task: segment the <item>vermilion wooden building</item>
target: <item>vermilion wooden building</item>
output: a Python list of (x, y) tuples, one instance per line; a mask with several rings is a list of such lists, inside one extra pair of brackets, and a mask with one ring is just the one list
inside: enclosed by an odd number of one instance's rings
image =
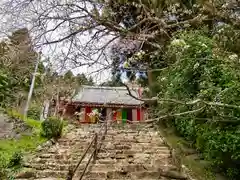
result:
[[(104, 119), (112, 120), (129, 121), (143, 121), (146, 114), (146, 109), (145, 111), (144, 105), (142, 101), (137, 100), (129, 95), (127, 89), (124, 87), (112, 87), (90, 86), (83, 86), (76, 96), (73, 97), (71, 101), (62, 101), (60, 110), (65, 109), (64, 116), (70, 118), (74, 118), (74, 114), (77, 112), (81, 112), (81, 116), (80, 121), (83, 123), (90, 123), (90, 119), (89, 114), (92, 110), (97, 109), (103, 115)], [(136, 97), (140, 97), (137, 89), (135, 90), (131, 90), (132, 94)]]

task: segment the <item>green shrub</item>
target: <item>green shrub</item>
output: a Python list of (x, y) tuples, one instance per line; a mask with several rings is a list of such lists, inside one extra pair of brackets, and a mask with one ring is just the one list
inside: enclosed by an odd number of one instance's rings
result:
[(28, 111), (28, 118), (30, 118), (36, 120), (40, 120), (41, 106), (35, 104), (31, 106)]
[(9, 117), (23, 120), (24, 119), (23, 114), (21, 114), (17, 111), (14, 109), (9, 109), (8, 108), (7, 113)]
[(58, 118), (52, 117), (48, 118), (47, 120), (43, 121), (41, 125), (42, 129), (41, 135), (46, 138), (50, 139), (52, 138), (57, 139), (61, 137), (64, 125), (64, 122)]
[[(169, 45), (165, 55), (165, 61), (172, 63), (168, 68), (164, 70), (158, 78), (158, 95), (159, 99), (173, 99), (184, 102), (192, 101), (198, 99), (215, 103), (230, 104), (239, 107), (240, 103), (239, 99), (240, 95), (240, 62), (239, 56), (236, 55), (237, 51), (227, 52), (232, 49), (221, 49), (224, 47), (219, 45), (221, 38), (217, 42), (203, 31), (184, 31), (174, 36), (173, 41)], [(191, 140), (198, 151), (202, 153), (205, 159), (210, 161), (215, 169), (225, 173), (231, 179), (240, 179), (240, 108), (235, 108), (205, 105), (204, 103), (196, 103), (193, 105), (187, 105), (169, 101), (161, 101), (158, 108), (165, 114), (178, 114), (184, 112), (190, 112), (194, 110), (201, 109), (201, 111), (187, 114), (183, 116), (177, 116), (169, 120), (168, 124), (174, 126), (178, 133), (186, 139)], [(231, 57), (233, 53), (234, 58)]]
[(18, 166), (21, 166), (23, 158), (23, 155), (21, 151), (17, 151), (19, 152), (15, 152), (12, 156), (9, 161), (8, 166), (10, 168)]
[(6, 179), (7, 177), (7, 169), (6, 171), (7, 165), (7, 160), (3, 154), (0, 154), (0, 179)]

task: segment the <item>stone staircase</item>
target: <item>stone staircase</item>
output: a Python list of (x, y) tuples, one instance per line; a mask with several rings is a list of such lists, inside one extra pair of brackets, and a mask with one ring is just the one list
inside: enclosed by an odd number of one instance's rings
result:
[[(152, 129), (145, 129), (142, 127), (134, 128), (130, 125), (126, 125), (124, 128), (114, 127), (109, 128), (107, 135), (104, 141), (95, 163), (91, 163), (83, 179), (94, 180), (103, 180), (107, 179), (118, 180), (116, 179), (129, 180), (142, 179), (146, 180), (161, 179), (187, 179), (178, 173), (176, 167), (171, 162), (171, 155), (170, 151), (156, 131)], [(17, 179), (57, 180), (66, 179), (67, 174), (70, 166), (76, 166), (83, 153), (88, 146), (92, 139), (94, 132), (99, 129), (99, 125), (83, 125), (83, 126), (75, 129), (59, 140), (58, 143), (50, 148), (38, 153), (29, 159), (28, 163), (25, 165), (29, 168), (18, 175)], [(74, 179), (78, 180), (81, 172), (82, 172), (90, 155), (89, 153), (80, 166)]]

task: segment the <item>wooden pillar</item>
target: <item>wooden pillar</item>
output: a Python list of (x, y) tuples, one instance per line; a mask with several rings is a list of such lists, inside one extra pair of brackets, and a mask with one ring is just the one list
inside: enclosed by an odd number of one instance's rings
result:
[(144, 121), (144, 117), (145, 111), (143, 108), (140, 109), (141, 113), (140, 120), (143, 121)]
[(90, 120), (89, 113), (91, 113), (91, 107), (85, 107), (85, 121), (83, 122), (90, 123)]
[(146, 120), (150, 117), (148, 117), (148, 112), (146, 108), (144, 111), (144, 119), (142, 120)]
[(107, 108), (106, 113), (106, 119), (109, 120), (113, 120), (113, 119), (112, 109), (111, 108)]
[(132, 117), (133, 121), (137, 121), (137, 109), (132, 109)]
[(80, 112), (80, 116), (79, 119), (80, 117), (80, 122), (85, 122), (85, 112), (86, 114), (85, 108), (81, 108)]
[(117, 112), (114, 108), (113, 119), (113, 120), (117, 120)]
[(137, 120), (140, 121), (141, 119), (141, 109), (139, 107), (137, 110)]

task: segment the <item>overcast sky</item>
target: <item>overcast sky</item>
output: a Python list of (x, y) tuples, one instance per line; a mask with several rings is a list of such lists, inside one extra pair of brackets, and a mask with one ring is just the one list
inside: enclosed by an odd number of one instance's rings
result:
[[(29, 11), (25, 10), (18, 14), (13, 15), (15, 16), (5, 15), (7, 14), (2, 12), (6, 10), (7, 9), (2, 9), (4, 8), (0, 5), (0, 13), (1, 17), (0, 30), (0, 37), (6, 37), (6, 34), (10, 34), (15, 30), (19, 28), (27, 27), (31, 30), (32, 25), (31, 23), (32, 19), (32, 15)], [(104, 67), (109, 66), (109, 62), (105, 61), (105, 59), (101, 59), (101, 65), (99, 64), (95, 64), (90, 67), (84, 66), (75, 68), (72, 70), (74, 74), (83, 73), (87, 75), (91, 75), (96, 83), (101, 83), (105, 81), (110, 79), (111, 76), (110, 69), (106, 69)], [(49, 57), (51, 61), (55, 63), (59, 63), (59, 59), (63, 58), (58, 56), (62, 55), (60, 54), (63, 52), (67, 53), (68, 49), (68, 47), (66, 43), (62, 43), (60, 44), (56, 44), (49, 46), (41, 46), (41, 48), (38, 48), (38, 51), (42, 50), (44, 58)], [(90, 40), (91, 36), (89, 34), (85, 33), (84, 34), (84, 35), (79, 36), (82, 45)], [(103, 43), (107, 41), (108, 37), (97, 42), (96, 46), (101, 46), (102, 44)], [(57, 32), (55, 32), (51, 34), (51, 38), (58, 38), (58, 33), (61, 33), (56, 31)], [(83, 57), (78, 57), (80, 62), (84, 62), (86, 61)], [(31, 35), (33, 38), (36, 34), (32, 33), (31, 31)], [(99, 72), (95, 73), (95, 72), (100, 70), (101, 69), (105, 69)], [(50, 24), (48, 28), (53, 28), (50, 26), (55, 26)], [(70, 67), (70, 64), (65, 65)], [(93, 59), (97, 57), (98, 56), (94, 56)], [(0, 3), (4, 2), (0, 0), (1, 1)], [(66, 70), (65, 68), (63, 71)]]

